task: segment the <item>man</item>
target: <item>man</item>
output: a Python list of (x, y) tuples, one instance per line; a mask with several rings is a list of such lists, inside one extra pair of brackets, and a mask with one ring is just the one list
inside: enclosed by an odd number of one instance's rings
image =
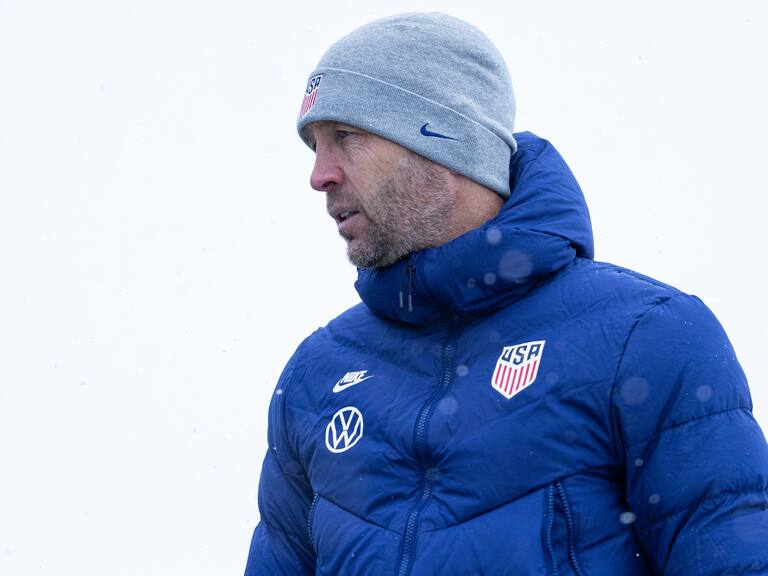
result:
[(285, 368), (270, 404), (268, 446), (259, 489), (261, 520), (253, 536), (246, 574), (407, 575), (640, 574), (768, 574), (768, 447), (752, 415), (748, 385), (721, 325), (699, 299), (627, 269), (594, 261), (590, 218), (579, 186), (552, 145), (530, 133), (513, 134), (515, 104), (507, 69), (499, 53), (482, 33), (462, 21), (440, 14), (406, 14), (375, 21), (342, 38), (325, 53), (309, 80), (298, 123), (299, 135), (317, 154), (310, 185), (326, 194), (328, 210), (347, 242), (349, 259), (360, 269), (356, 287), (363, 301), (305, 339)]

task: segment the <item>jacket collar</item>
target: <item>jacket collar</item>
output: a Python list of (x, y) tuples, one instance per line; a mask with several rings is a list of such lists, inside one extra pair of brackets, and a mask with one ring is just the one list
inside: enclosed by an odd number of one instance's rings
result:
[(563, 268), (577, 257), (593, 258), (593, 240), (589, 214), (581, 189), (563, 159), (550, 143), (529, 132), (514, 134), (519, 148), (510, 161), (510, 181), (511, 195), (495, 218), (444, 245), (415, 252), (390, 267), (359, 269), (355, 286), (364, 303), (379, 317), (415, 325), (425, 325), (445, 318), (486, 313), (507, 305), (524, 296), (543, 278)]

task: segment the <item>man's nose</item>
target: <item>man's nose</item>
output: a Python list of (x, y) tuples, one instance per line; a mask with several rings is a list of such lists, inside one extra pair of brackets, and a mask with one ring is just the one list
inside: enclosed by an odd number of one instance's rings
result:
[(341, 185), (343, 178), (343, 173), (334, 154), (324, 149), (318, 147), (316, 152), (315, 163), (310, 178), (310, 184), (315, 190), (327, 192)]

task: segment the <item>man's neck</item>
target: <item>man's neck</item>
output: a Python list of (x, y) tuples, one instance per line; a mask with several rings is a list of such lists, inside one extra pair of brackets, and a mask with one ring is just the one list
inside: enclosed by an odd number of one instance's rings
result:
[(463, 176), (456, 175), (457, 192), (455, 196), (456, 203), (446, 230), (446, 243), (471, 230), (478, 228), (498, 214), (504, 203), (504, 199), (497, 193)]

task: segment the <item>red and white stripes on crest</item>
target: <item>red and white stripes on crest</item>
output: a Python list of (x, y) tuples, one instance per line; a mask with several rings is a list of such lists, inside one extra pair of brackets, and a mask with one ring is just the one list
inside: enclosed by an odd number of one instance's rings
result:
[(309, 79), (303, 100), (300, 112), (300, 119), (304, 117), (311, 109), (316, 101), (323, 74), (318, 74)]
[(317, 88), (309, 94), (305, 95), (303, 101), (301, 109), (300, 116), (303, 117), (307, 114), (314, 104), (317, 97)]
[(518, 368), (503, 364), (498, 365), (494, 377), (494, 387), (498, 389), (508, 396), (519, 391), (532, 383), (538, 368), (538, 360), (534, 360), (533, 362)]

